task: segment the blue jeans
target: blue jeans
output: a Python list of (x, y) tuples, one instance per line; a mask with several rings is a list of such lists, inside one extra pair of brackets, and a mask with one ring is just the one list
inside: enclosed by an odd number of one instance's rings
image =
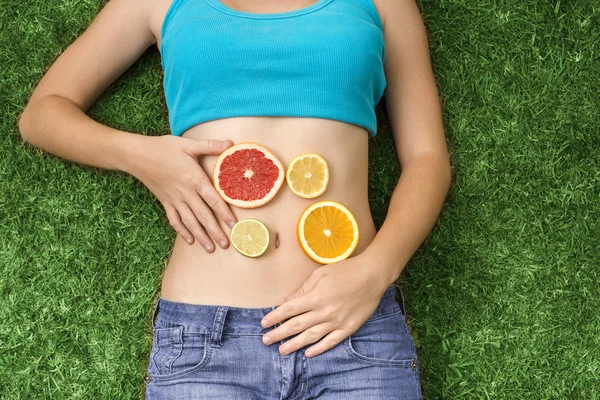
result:
[[(387, 288), (376, 309), (358, 330), (332, 348), (310, 358), (304, 357), (304, 352), (312, 343), (284, 356), (278, 352), (279, 345), (293, 338), (296, 334), (268, 346), (262, 343), (262, 335), (274, 329), (282, 323), (264, 329), (260, 324), (261, 318), (278, 306), (262, 308), (244, 308), (219, 305), (202, 305), (173, 302), (159, 297), (152, 317), (153, 343), (149, 359), (146, 392), (146, 400), (220, 399), (237, 400), (362, 399), (421, 399), (419, 369), (414, 343), (405, 323), (404, 304), (400, 287), (394, 284)], [(395, 298), (394, 287), (399, 291), (399, 302)]]

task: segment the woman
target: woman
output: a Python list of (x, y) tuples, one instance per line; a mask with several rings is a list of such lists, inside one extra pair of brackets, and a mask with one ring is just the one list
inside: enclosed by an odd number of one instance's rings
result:
[[(150, 399), (217, 398), (270, 399), (421, 398), (416, 351), (405, 323), (403, 303), (395, 301), (395, 283), (403, 268), (433, 227), (448, 190), (451, 176), (436, 86), (430, 63), (425, 29), (414, 0), (150, 0), (113, 0), (107, 3), (87, 30), (60, 55), (37, 86), (18, 123), (24, 140), (35, 146), (72, 161), (107, 169), (122, 170), (136, 177), (157, 196), (178, 234), (162, 282), (161, 293), (153, 314), (153, 347), (149, 358), (146, 396)], [(211, 181), (212, 168), (218, 155), (232, 144), (255, 141), (273, 151), (286, 167), (294, 156), (311, 151), (326, 158), (332, 178), (322, 198), (340, 202), (353, 212), (360, 228), (360, 240), (352, 256), (342, 261), (321, 265), (305, 256), (294, 232), (301, 212), (315, 201), (295, 196), (285, 185), (268, 204), (251, 210), (227, 205), (216, 192)], [(149, 136), (117, 130), (95, 122), (84, 114), (97, 97), (153, 44), (160, 48), (171, 135)], [(386, 105), (403, 172), (392, 196), (388, 214), (380, 230), (376, 231), (367, 201), (368, 139), (377, 133), (374, 107), (385, 92)], [(257, 258), (245, 258), (229, 245), (228, 236), (235, 221), (248, 217), (257, 218), (267, 226), (273, 239), (265, 253)]]

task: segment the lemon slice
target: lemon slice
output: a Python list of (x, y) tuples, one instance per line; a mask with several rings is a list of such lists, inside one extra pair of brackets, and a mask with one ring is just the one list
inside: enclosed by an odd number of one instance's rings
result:
[(290, 163), (286, 172), (286, 180), (291, 191), (298, 196), (305, 198), (314, 198), (324, 193), (327, 187), (329, 179), (329, 174), (328, 165), (324, 158), (317, 154), (311, 153), (297, 155)]
[(259, 220), (251, 218), (245, 218), (238, 221), (232, 228), (230, 236), (230, 240), (234, 248), (240, 253), (248, 257), (257, 257), (262, 255), (268, 248), (270, 240), (269, 232), (266, 226)]
[(305, 254), (313, 260), (322, 264), (327, 264), (343, 260), (350, 256), (357, 246), (359, 239), (359, 230), (357, 222), (352, 213), (343, 205), (335, 201), (327, 200), (314, 203), (308, 207), (302, 214), (297, 225), (297, 235), (299, 243)]

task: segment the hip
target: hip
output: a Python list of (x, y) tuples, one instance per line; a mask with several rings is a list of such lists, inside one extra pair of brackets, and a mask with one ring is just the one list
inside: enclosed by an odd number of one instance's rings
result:
[(421, 399), (418, 362), (414, 343), (406, 324), (402, 293), (395, 283), (386, 290), (373, 314), (356, 331), (332, 348), (314, 357), (305, 357), (304, 352), (311, 344), (284, 356), (279, 353), (278, 346), (296, 335), (267, 346), (262, 343), (262, 335), (277, 327), (263, 328), (260, 324), (261, 318), (277, 306), (248, 308), (219, 305), (198, 305), (174, 302), (159, 298), (153, 314), (153, 343), (148, 365), (146, 399), (223, 398), (259, 398), (263, 399), (354, 398), (374, 399), (387, 398)]

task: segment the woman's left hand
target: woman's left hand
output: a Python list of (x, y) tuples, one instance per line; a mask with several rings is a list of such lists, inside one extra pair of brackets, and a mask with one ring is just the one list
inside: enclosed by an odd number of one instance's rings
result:
[(301, 333), (278, 348), (280, 353), (285, 355), (297, 350), (310, 343), (319, 342), (306, 350), (305, 355), (310, 358), (334, 347), (357, 330), (370, 317), (377, 307), (383, 294), (389, 285), (381, 277), (372, 267), (378, 263), (363, 252), (356, 256), (337, 262), (317, 267), (299, 289), (285, 298), (283, 303), (264, 317), (268, 323), (260, 323), (265, 329), (284, 320), (283, 324), (263, 336), (263, 343), (268, 336), (270, 345), (296, 333)]

